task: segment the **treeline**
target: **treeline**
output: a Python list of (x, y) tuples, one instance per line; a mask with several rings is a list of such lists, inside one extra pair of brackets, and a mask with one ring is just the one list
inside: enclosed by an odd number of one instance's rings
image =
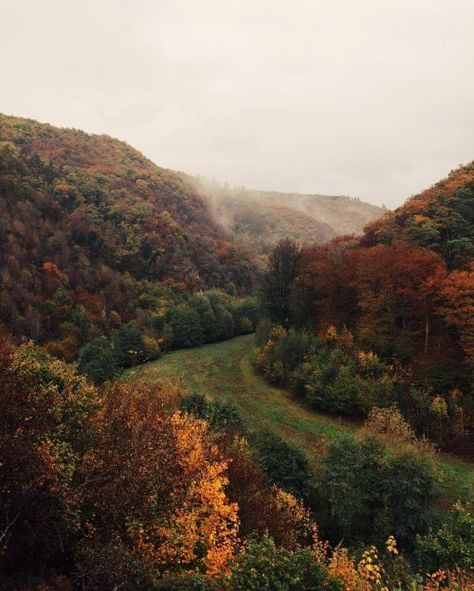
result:
[(207, 204), (185, 175), (159, 168), (125, 143), (103, 136), (90, 135), (76, 130), (63, 130), (29, 120), (0, 115), (0, 318), (16, 335), (34, 339), (37, 343), (49, 345), (51, 352), (68, 361), (74, 360), (85, 343), (100, 335), (108, 337), (121, 326), (140, 320), (141, 309), (149, 296), (151, 284), (160, 286), (166, 298), (180, 302), (184, 296), (215, 288), (242, 298), (251, 292), (255, 277), (253, 265), (249, 257), (214, 220)]
[(387, 244), (400, 240), (433, 250), (443, 258), (450, 269), (467, 269), (474, 258), (474, 161), (451, 172), (449, 176), (423, 192), (409, 199), (399, 208), (366, 226), (364, 240), (364, 245)]
[[(146, 294), (137, 304), (137, 320), (123, 325), (113, 332), (110, 339), (100, 336), (94, 338), (82, 347), (79, 353), (78, 364), (79, 372), (92, 378), (99, 385), (111, 379), (122, 369), (159, 358), (163, 352), (170, 349), (191, 347), (224, 340), (254, 331), (261, 315), (259, 302), (254, 298), (237, 298), (216, 290), (190, 295), (173, 296), (167, 299), (163, 297), (163, 289), (157, 286), (150, 285)], [(45, 347), (51, 352), (56, 353), (57, 344), (51, 343)]]
[[(265, 438), (255, 443), (256, 452), (247, 447), (237, 413), (229, 405), (208, 402), (198, 395), (185, 400), (175, 388), (120, 382), (98, 390), (69, 367), (28, 343), (16, 348), (5, 332), (0, 337), (0, 529), (1, 535), (0, 586), (7, 591), (62, 590), (106, 591), (120, 588), (136, 591), (252, 591), (271, 590), (352, 591), (468, 589), (474, 582), (469, 568), (472, 563), (474, 519), (468, 505), (456, 505), (450, 518), (414, 542), (419, 563), (436, 569), (433, 575), (419, 577), (391, 535), (379, 545), (352, 552), (323, 542), (311, 515), (299, 499), (284, 489), (305, 479), (305, 495), (310, 494), (311, 484), (300, 461), (281, 487), (277, 483), (291, 467), (291, 450), (281, 444), (276, 448), (282, 461), (279, 469), (266, 451)], [(387, 460), (377, 439), (367, 437), (359, 441), (334, 443), (327, 455), (326, 483), (337, 523), (346, 532), (347, 522), (364, 524), (367, 532), (372, 522), (365, 522), (362, 499), (383, 513), (387, 530), (393, 518), (406, 545), (413, 542), (414, 532), (427, 530), (424, 520), (432, 499), (430, 467), (420, 459), (407, 462), (407, 455)], [(394, 497), (379, 503), (390, 485)], [(378, 470), (376, 482), (371, 477), (373, 466)], [(403, 514), (387, 513), (386, 507)]]
[[(474, 263), (464, 261), (462, 268), (450, 269), (440, 255), (428, 248), (399, 240), (386, 244), (367, 245), (364, 238), (336, 239), (327, 245), (299, 247), (294, 241), (282, 241), (272, 252), (262, 291), (262, 300), (271, 324), (262, 327), (258, 340), (257, 365), (270, 380), (292, 388), (315, 407), (342, 414), (366, 416), (372, 408), (397, 404), (419, 434), (426, 435), (444, 446), (466, 451), (472, 450), (474, 417), (474, 342), (472, 338), (474, 327)], [(468, 189), (462, 189), (462, 200), (465, 205)], [(474, 199), (471, 195), (470, 207), (474, 208)]]

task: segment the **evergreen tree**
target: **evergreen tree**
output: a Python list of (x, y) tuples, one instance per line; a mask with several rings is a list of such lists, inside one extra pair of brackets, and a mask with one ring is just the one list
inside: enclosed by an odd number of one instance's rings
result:
[(93, 379), (96, 384), (101, 384), (111, 379), (116, 375), (118, 370), (116, 358), (110, 342), (104, 337), (99, 337), (86, 344), (81, 350), (79, 356), (78, 370), (81, 374), (89, 376)]
[(286, 327), (290, 326), (291, 320), (291, 295), (294, 282), (297, 276), (298, 264), (300, 257), (300, 250), (296, 242), (286, 239), (279, 242), (270, 255), (268, 271), (265, 276), (262, 291), (262, 296), (264, 307), (273, 321)]

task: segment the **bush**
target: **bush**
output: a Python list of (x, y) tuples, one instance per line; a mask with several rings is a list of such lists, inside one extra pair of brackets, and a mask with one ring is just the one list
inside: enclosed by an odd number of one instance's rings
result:
[(469, 569), (474, 563), (474, 510), (471, 504), (464, 504), (457, 502), (452, 509), (448, 518), (438, 530), (429, 532), (426, 536), (417, 536), (416, 545), (416, 554), (420, 568), (426, 571), (433, 571), (440, 568), (447, 569), (458, 567)]
[(251, 444), (266, 475), (268, 484), (273, 484), (298, 497), (308, 497), (312, 488), (312, 482), (309, 472), (307, 459), (300, 449), (289, 444), (281, 438), (269, 432), (263, 432), (253, 437)]
[(169, 320), (173, 335), (173, 347), (193, 347), (204, 343), (204, 332), (199, 315), (197, 311), (184, 305), (173, 309), (170, 315)]
[(255, 339), (255, 343), (257, 347), (261, 347), (267, 343), (268, 339), (271, 331), (273, 327), (272, 321), (269, 319), (263, 319), (259, 321), (256, 328)]
[(91, 377), (95, 383), (99, 385), (114, 378), (118, 372), (118, 367), (115, 354), (110, 342), (104, 337), (99, 337), (90, 342), (82, 348), (79, 355), (78, 372), (84, 375)]
[(314, 554), (308, 550), (303, 549), (292, 552), (276, 546), (274, 542), (268, 535), (264, 535), (261, 539), (251, 538), (248, 545), (231, 567), (232, 577), (227, 583), (227, 590), (232, 591), (342, 591), (344, 587), (334, 578), (329, 576), (326, 567), (318, 562)]
[(131, 324), (126, 324), (119, 328), (117, 332), (114, 335), (112, 340), (114, 348), (117, 364), (122, 367), (129, 367), (146, 360), (146, 352), (141, 333), (135, 325)]
[(243, 434), (244, 428), (243, 421), (239, 410), (233, 405), (225, 401), (206, 401), (205, 396), (199, 393), (192, 393), (183, 399), (181, 405), (182, 410), (198, 418), (206, 419), (212, 429), (225, 433), (229, 433), (237, 431)]
[(403, 448), (396, 454), (387, 455), (383, 444), (375, 438), (365, 436), (359, 439), (345, 435), (332, 442), (323, 463), (324, 471), (324, 481), (331, 518), (331, 524), (335, 529), (335, 535), (348, 535), (356, 539), (380, 543), (390, 535), (394, 535), (401, 545), (411, 551), (417, 533), (422, 534), (427, 530), (434, 517), (434, 503), (437, 498), (437, 478), (430, 461), (426, 456), (415, 449)]

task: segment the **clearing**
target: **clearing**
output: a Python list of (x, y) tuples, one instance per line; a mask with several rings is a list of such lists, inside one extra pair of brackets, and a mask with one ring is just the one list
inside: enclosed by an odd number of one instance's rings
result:
[[(148, 382), (171, 381), (178, 384), (187, 392), (200, 392), (212, 399), (229, 401), (238, 407), (248, 428), (255, 431), (267, 430), (279, 435), (304, 450), (311, 467), (315, 467), (329, 440), (344, 432), (355, 432), (360, 425), (346, 420), (320, 413), (307, 407), (285, 390), (271, 386), (253, 371), (249, 355), (253, 342), (253, 335), (246, 335), (226, 341), (191, 349), (169, 352), (160, 359), (129, 370), (125, 374), (128, 379), (140, 379)], [(438, 454), (435, 459), (439, 467), (446, 503), (458, 498), (474, 498), (474, 465), (448, 454)]]

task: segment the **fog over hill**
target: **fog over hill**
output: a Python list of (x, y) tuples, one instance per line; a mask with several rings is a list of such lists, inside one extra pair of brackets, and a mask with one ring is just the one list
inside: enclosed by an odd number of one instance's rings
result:
[(267, 253), (278, 240), (289, 237), (301, 243), (315, 242), (323, 243), (337, 236), (354, 234), (361, 235), (365, 225), (381, 217), (385, 209), (365, 202), (359, 199), (341, 195), (303, 194), (268, 191), (259, 191), (238, 187), (231, 188), (227, 185), (197, 177), (196, 182), (200, 192), (210, 200), (214, 212), (224, 227), (233, 233), (236, 238), (244, 244), (251, 246), (261, 253)]

